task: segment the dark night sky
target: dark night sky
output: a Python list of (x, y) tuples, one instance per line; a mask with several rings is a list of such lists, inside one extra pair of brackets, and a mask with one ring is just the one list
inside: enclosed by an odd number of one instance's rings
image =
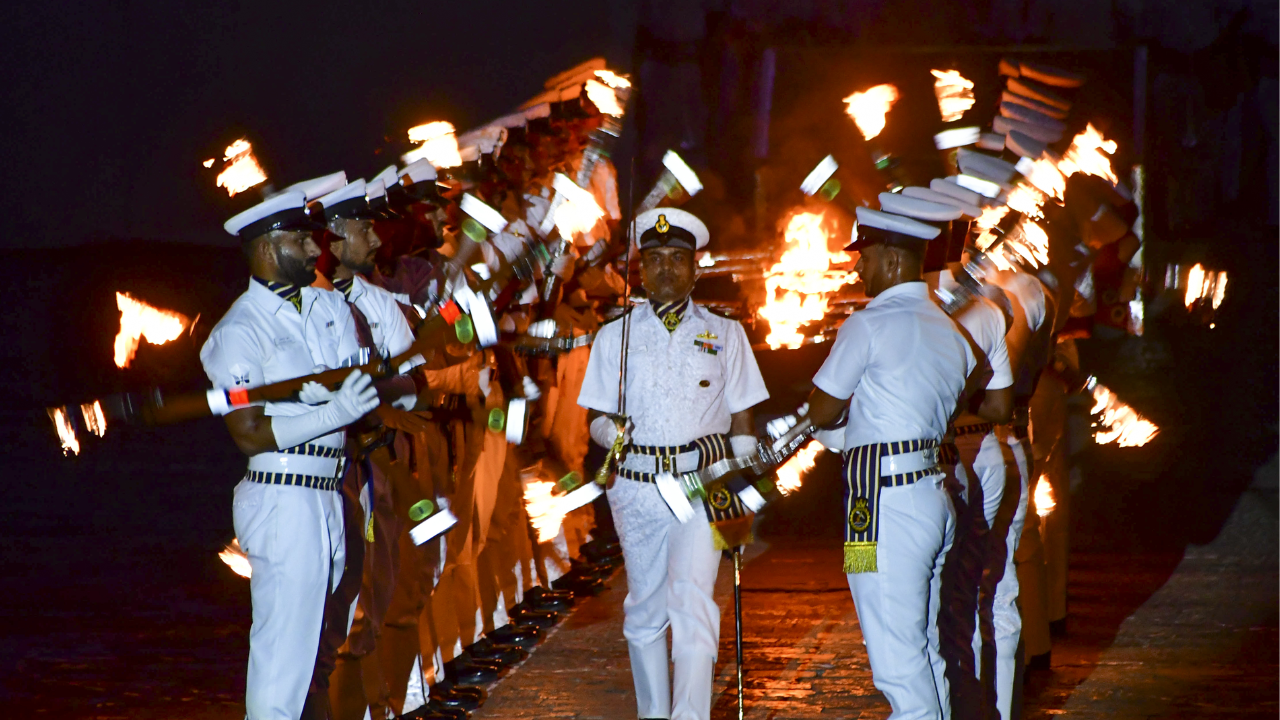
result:
[(219, 225), (232, 212), (225, 195), (200, 163), (246, 133), (276, 186), (344, 168), (350, 177), (371, 176), (392, 160), (375, 154), (385, 135), (400, 139), (410, 125), (445, 118), (462, 131), (496, 117), (540, 91), (544, 79), (596, 55), (611, 55), (634, 31), (610, 16), (610, 4), (596, 0), (562, 0), (552, 3), (477, 1), (457, 3), (386, 0), (376, 3), (230, 2), (204, 5), (158, 0), (118, 0), (95, 3), (23, 3), (7, 6), (0, 32), (0, 65), (8, 76), (0, 89), (4, 197), (9, 199), (9, 217), (0, 236), (0, 248), (57, 246), (104, 238), (132, 237), (231, 244)]

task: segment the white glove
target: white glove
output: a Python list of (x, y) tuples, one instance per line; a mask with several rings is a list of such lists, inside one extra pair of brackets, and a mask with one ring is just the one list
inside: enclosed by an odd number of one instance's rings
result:
[[(606, 415), (600, 415), (593, 420), (590, 425), (590, 433), (593, 440), (599, 445), (607, 449), (612, 447), (618, 435), (618, 429), (612, 418)], [(628, 419), (625, 424), (623, 432), (623, 445), (630, 444), (632, 422)]]
[(558, 331), (557, 322), (553, 319), (545, 319), (532, 322), (528, 328), (527, 333), (530, 337), (541, 338), (551, 338), (555, 337)]
[(342, 386), (333, 396), (332, 400), (310, 412), (295, 416), (273, 416), (271, 425), (277, 448), (284, 449), (296, 446), (318, 437), (329, 434), (354, 422), (378, 406), (379, 402), (376, 390), (372, 385), (372, 378), (359, 370), (354, 370), (343, 382)]
[(329, 402), (333, 399), (334, 393), (318, 383), (309, 381), (305, 383), (299, 391), (299, 400), (304, 403), (311, 405), (317, 405)]
[(535, 401), (541, 397), (541, 393), (537, 384), (528, 376), (523, 376), (522, 381), (524, 392), (524, 397), (531, 401)]
[(777, 439), (783, 436), (794, 427), (798, 423), (800, 418), (806, 415), (810, 405), (807, 402), (797, 409), (796, 413), (777, 418), (767, 423), (766, 430), (771, 439)]
[(736, 435), (730, 437), (730, 443), (733, 457), (737, 458), (746, 457), (754, 454), (757, 448), (757, 438), (751, 435)]
[(814, 433), (813, 438), (829, 451), (840, 452), (844, 449), (845, 435), (845, 426), (832, 429), (824, 430), (819, 430)]

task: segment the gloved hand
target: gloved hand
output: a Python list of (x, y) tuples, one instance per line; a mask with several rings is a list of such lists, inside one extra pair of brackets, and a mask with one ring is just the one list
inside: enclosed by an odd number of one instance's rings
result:
[(524, 393), (524, 397), (530, 401), (535, 401), (541, 397), (541, 392), (539, 386), (527, 375), (522, 377), (522, 382)]
[(372, 378), (359, 370), (354, 370), (346, 379), (330, 401), (310, 412), (295, 416), (272, 416), (272, 430), (278, 449), (286, 449), (333, 432), (356, 421), (379, 405), (376, 389), (372, 385)]
[[(610, 450), (619, 434), (619, 429), (613, 415), (600, 415), (593, 420), (590, 425), (590, 433), (593, 440), (602, 447)], [(628, 419), (624, 419), (622, 430), (623, 442), (624, 446), (631, 444), (631, 430), (634, 424)]]
[(490, 381), (492, 373), (491, 367), (483, 367), (478, 374), (478, 386), (483, 396), (487, 398), (491, 391)]
[(530, 337), (543, 338), (554, 338), (558, 333), (558, 327), (555, 320), (549, 318), (532, 322), (528, 328), (527, 333)]
[(736, 435), (730, 437), (730, 445), (734, 458), (746, 457), (752, 455), (756, 450), (758, 445), (756, 436), (751, 435)]
[[(333, 393), (321, 384), (309, 381), (305, 383), (299, 391), (299, 400), (304, 403), (311, 405), (316, 405), (328, 402), (332, 399)], [(311, 374), (316, 374), (324, 371), (328, 369), (326, 365), (317, 365), (311, 369)]]

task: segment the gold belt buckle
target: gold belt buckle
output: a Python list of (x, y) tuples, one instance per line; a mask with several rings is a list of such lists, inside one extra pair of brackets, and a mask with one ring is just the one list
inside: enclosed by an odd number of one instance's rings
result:
[(672, 473), (672, 458), (668, 455), (663, 455), (659, 457), (660, 472)]

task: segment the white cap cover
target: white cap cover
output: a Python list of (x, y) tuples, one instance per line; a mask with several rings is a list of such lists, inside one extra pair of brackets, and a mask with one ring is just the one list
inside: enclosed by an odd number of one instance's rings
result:
[(1046, 143), (1052, 143), (1062, 139), (1064, 133), (1063, 129), (1057, 129), (1002, 116), (998, 116), (993, 120), (992, 127), (996, 132), (1004, 134), (1015, 131), (1019, 132), (1027, 136)]
[(282, 192), (302, 192), (307, 202), (313, 201), (337, 190), (347, 183), (345, 171), (339, 171), (335, 173), (299, 182), (289, 186)]
[(962, 212), (957, 206), (891, 193), (883, 192), (878, 195), (882, 211), (924, 221), (935, 222), (945, 222), (957, 219), (962, 216)]
[(668, 235), (672, 229), (682, 230), (692, 236), (695, 242), (694, 250), (702, 250), (709, 242), (709, 232), (704, 223), (693, 214), (681, 209), (668, 207), (660, 207), (642, 213), (635, 219), (636, 233), (636, 246), (640, 247), (644, 244), (645, 236), (653, 233), (650, 237)]
[(437, 172), (435, 168), (428, 160), (424, 158), (409, 164), (399, 171), (398, 176), (403, 183), (403, 178), (408, 177), (411, 184), (416, 184), (422, 182), (433, 181), (437, 179)]
[[(980, 217), (982, 211), (979, 206), (967, 203), (959, 199), (928, 188), (918, 187), (907, 187), (902, 190), (902, 195), (910, 198), (914, 198), (938, 204), (949, 205), (959, 209), (962, 215), (972, 218)], [(963, 190), (957, 186), (957, 190)], [(971, 192), (966, 190), (963, 192)]]
[(384, 169), (370, 179), (369, 184), (381, 181), (385, 187), (390, 187), (398, 183), (397, 167), (393, 164)]
[(940, 228), (905, 217), (863, 207), (856, 207), (858, 225), (901, 234), (924, 240), (930, 240), (938, 236), (941, 232)]
[(365, 198), (366, 194), (366, 182), (362, 179), (358, 179), (341, 188), (324, 196), (319, 199), (320, 204), (326, 208), (331, 208), (339, 203), (356, 198)]
[(982, 203), (982, 196), (978, 193), (959, 186), (957, 183), (938, 178), (936, 178), (930, 181), (930, 189), (935, 192), (951, 197), (966, 205), (981, 207)]
[(233, 236), (238, 235), (244, 239), (249, 240), (276, 229), (315, 227), (309, 221), (306, 210), (306, 199), (304, 193), (297, 191), (280, 193), (232, 217), (224, 223), (224, 230)]
[(1001, 159), (975, 151), (962, 148), (957, 151), (957, 161), (963, 173), (973, 175), (999, 183), (1008, 183), (1013, 177), (1016, 171), (1015, 166)]

